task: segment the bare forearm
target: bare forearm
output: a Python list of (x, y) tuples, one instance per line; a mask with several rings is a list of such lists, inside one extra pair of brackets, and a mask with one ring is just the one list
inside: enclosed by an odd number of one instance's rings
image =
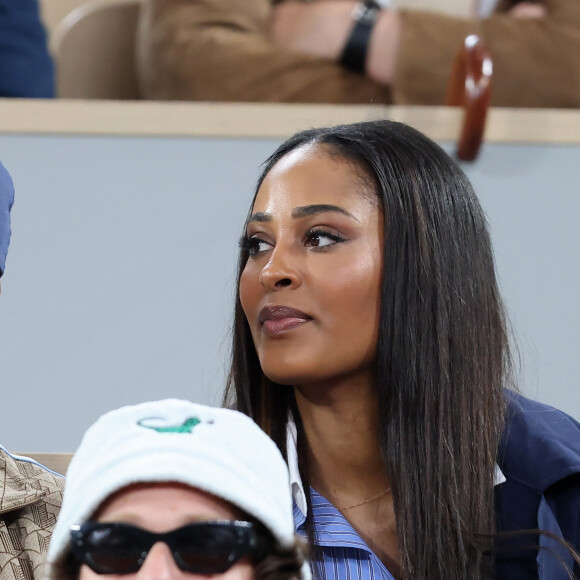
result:
[[(338, 62), (353, 27), (352, 11), (358, 2), (350, 1), (320, 0), (316, 2), (308, 3), (292, 0), (276, 5), (270, 24), (270, 36), (275, 43), (289, 50), (324, 58)], [(380, 12), (371, 36), (365, 69), (370, 78), (385, 85), (389, 85), (394, 74), (399, 37), (399, 20), (396, 12), (385, 10)]]
[(379, 15), (371, 36), (366, 63), (366, 73), (372, 79), (384, 85), (390, 85), (394, 77), (396, 66), (400, 37), (400, 20), (397, 12), (390, 10), (383, 10)]
[(274, 6), (269, 29), (270, 36), (275, 44), (292, 51), (324, 58), (335, 61), (339, 58), (352, 24), (351, 13), (356, 1), (343, 1), (321, 0), (316, 2), (308, 3), (297, 0), (289, 0)]

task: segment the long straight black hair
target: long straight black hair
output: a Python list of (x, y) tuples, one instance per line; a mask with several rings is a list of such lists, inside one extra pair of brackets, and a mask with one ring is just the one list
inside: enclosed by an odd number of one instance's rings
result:
[[(268, 159), (255, 191), (274, 165), (290, 151), (310, 143), (353, 165), (373, 182), (385, 224), (379, 337), (376, 359), (376, 389), (379, 408), (379, 441), (385, 469), (391, 481), (396, 520), (402, 579), (439, 580), (474, 580), (492, 577), (489, 539), (495, 534), (494, 499), (494, 467), (504, 420), (503, 388), (509, 381), (511, 365), (505, 313), (497, 286), (493, 255), (485, 216), (466, 176), (442, 149), (419, 132), (403, 124), (386, 120), (303, 131), (288, 140)], [(305, 489), (309, 490), (308, 446), (291, 387), (275, 384), (263, 374), (238, 294), (236, 299), (231, 370), (224, 401), (252, 417), (271, 436), (285, 455), (287, 418), (294, 417), (298, 430), (299, 465)], [(238, 277), (248, 258), (247, 251), (241, 250)]]

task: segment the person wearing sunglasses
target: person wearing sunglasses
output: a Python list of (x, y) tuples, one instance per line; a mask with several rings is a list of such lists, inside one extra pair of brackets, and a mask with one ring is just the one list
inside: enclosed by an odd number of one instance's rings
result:
[(88, 580), (103, 576), (155, 580), (176, 580), (204, 576), (217, 576), (229, 580), (309, 580), (310, 572), (305, 560), (302, 542), (295, 537), (288, 470), (275, 444), (246, 416), (233, 410), (212, 408), (180, 400), (169, 399), (126, 407), (105, 414), (87, 432), (69, 467), (61, 513), (50, 544), (45, 580)]

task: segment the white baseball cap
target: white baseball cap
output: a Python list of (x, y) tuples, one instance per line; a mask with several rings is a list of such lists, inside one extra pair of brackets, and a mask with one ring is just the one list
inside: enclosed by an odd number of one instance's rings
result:
[[(132, 484), (143, 482), (178, 482), (207, 492), (231, 503), (261, 522), (270, 531), (281, 547), (293, 547), (295, 539), (292, 504), (288, 471), (285, 461), (273, 441), (248, 417), (236, 411), (209, 407), (182, 400), (169, 399), (124, 407), (105, 414), (87, 431), (68, 469), (62, 508), (52, 536), (48, 556), (48, 580), (56, 580), (54, 564), (59, 563), (68, 553), (70, 525), (85, 523), (111, 494)], [(308, 576), (307, 566), (303, 566), (303, 575)]]

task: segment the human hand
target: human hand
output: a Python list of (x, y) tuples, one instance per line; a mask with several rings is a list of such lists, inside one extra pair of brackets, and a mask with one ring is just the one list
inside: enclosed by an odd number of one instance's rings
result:
[[(319, 0), (307, 3), (295, 0), (288, 0), (274, 6), (269, 28), (270, 37), (276, 44), (290, 50), (338, 61), (346, 43), (353, 25), (352, 12), (357, 2), (351, 0), (347, 1)], [(369, 77), (382, 84), (389, 85), (394, 74), (400, 31), (400, 23), (396, 12), (384, 9), (379, 16), (371, 37), (366, 66), (366, 72)]]
[(547, 10), (545, 6), (541, 4), (523, 1), (517, 4), (509, 10), (509, 14), (514, 17), (524, 19), (524, 18), (533, 19), (543, 18), (547, 16)]
[(351, 1), (344, 1), (320, 0), (308, 3), (295, 0), (288, 0), (274, 6), (269, 26), (269, 35), (276, 44), (290, 50), (337, 61), (341, 53), (352, 26), (351, 12), (357, 2)]

